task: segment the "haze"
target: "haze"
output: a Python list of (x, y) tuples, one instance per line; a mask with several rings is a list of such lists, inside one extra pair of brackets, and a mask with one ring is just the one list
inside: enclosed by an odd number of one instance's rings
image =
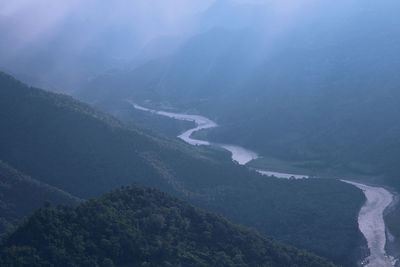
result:
[(294, 28), (299, 28), (317, 16), (323, 19), (324, 27), (330, 27), (329, 24), (340, 24), (345, 17), (360, 11), (367, 1), (315, 1), (311, 0), (295, 1), (245, 1), (241, 0), (197, 1), (174, 0), (128, 1), (120, 0), (111, 2), (99, 1), (58, 1), (42, 0), (38, 1), (7, 0), (0, 2), (0, 33), (2, 37), (0, 41), (0, 66), (26, 81), (59, 91), (71, 91), (87, 78), (113, 68), (123, 68), (143, 54), (147, 54), (148, 59), (169, 53), (182, 43), (186, 38), (215, 27), (230, 29), (239, 28), (267, 28), (264, 35), (271, 41)]
[[(120, 0), (112, 1), (80, 0), (1, 0), (0, 8), (0, 266), (15, 266), (17, 261), (38, 264), (105, 266), (280, 266), (362, 266), (375, 267), (398, 266), (400, 237), (400, 164), (400, 0)], [(76, 205), (68, 207), (43, 204), (46, 199), (58, 204)]]

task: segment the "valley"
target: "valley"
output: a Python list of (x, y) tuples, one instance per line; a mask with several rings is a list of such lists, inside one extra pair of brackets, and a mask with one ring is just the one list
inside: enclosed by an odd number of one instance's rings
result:
[[(29, 86), (4, 73), (0, 73), (0, 123), (6, 130), (0, 132), (0, 159), (8, 165), (46, 186), (32, 189), (29, 195), (18, 195), (14, 198), (4, 197), (24, 190), (27, 186), (19, 185), (15, 189), (7, 185), (8, 173), (6, 168), (0, 177), (3, 184), (1, 199), (6, 205), (6, 211), (18, 212), (22, 216), (31, 216), (34, 209), (43, 209), (42, 198), (34, 195), (44, 192), (39, 188), (54, 188), (63, 201), (61, 205), (68, 204), (68, 195), (81, 200), (96, 198), (111, 190), (134, 184), (157, 188), (207, 211), (221, 214), (234, 223), (255, 229), (263, 235), (274, 238), (280, 242), (317, 254), (339, 265), (352, 266), (359, 257), (360, 248), (365, 242), (357, 226), (356, 216), (365, 199), (362, 191), (353, 186), (335, 180), (305, 179), (278, 179), (260, 175), (255, 171), (232, 161), (231, 155), (225, 149), (191, 145), (175, 137), (171, 138), (150, 129), (141, 128), (134, 124), (121, 121), (69, 96), (49, 92)], [(188, 126), (185, 131), (196, 127), (193, 122), (177, 123), (163, 121), (160, 126), (167, 125), (170, 133), (180, 134), (170, 126)], [(5, 226), (21, 223), (20, 217), (2, 215), (0, 219), (6, 221)], [(25, 210), (22, 204), (29, 196), (33, 198), (31, 210)], [(131, 111), (154, 116), (150, 113), (134, 109), (130, 104), (126, 103)], [(22, 234), (22, 239), (31, 242), (32, 238), (25, 238)], [(86, 237), (89, 247), (92, 238)], [(92, 257), (92, 252), (81, 256)], [(243, 149), (239, 149), (239, 155), (244, 155)], [(54, 197), (50, 194), (45, 194), (45, 198)]]
[(277, 0), (152, 0), (145, 1), (1, 0), (0, 9), (0, 266), (176, 267), (400, 267), (400, 37), (399, 0), (330, 1), (312, 0), (287, 1)]
[[(386, 267), (395, 266), (397, 261), (392, 257), (387, 255), (385, 248), (387, 242), (386, 235), (387, 228), (384, 219), (384, 211), (394, 200), (393, 194), (381, 187), (376, 187), (342, 179), (341, 181), (355, 186), (363, 191), (366, 197), (366, 201), (360, 211), (358, 218), (358, 222), (360, 229), (367, 241), (370, 254), (368, 257), (359, 262), (364, 266), (368, 266), (373, 267), (377, 266)], [(131, 105), (136, 109), (179, 120), (187, 120), (195, 122), (196, 126), (177, 136), (182, 140), (192, 145), (208, 145), (217, 146), (226, 149), (231, 153), (233, 161), (241, 165), (245, 165), (251, 161), (258, 158), (258, 153), (239, 146), (214, 143), (208, 141), (191, 138), (192, 134), (203, 129), (208, 129), (218, 127), (216, 123), (209, 119), (199, 115), (193, 115), (159, 111), (146, 108), (136, 104), (130, 100)], [(301, 179), (310, 178), (307, 175), (291, 174), (261, 169), (256, 170), (261, 174), (278, 178), (293, 179)]]

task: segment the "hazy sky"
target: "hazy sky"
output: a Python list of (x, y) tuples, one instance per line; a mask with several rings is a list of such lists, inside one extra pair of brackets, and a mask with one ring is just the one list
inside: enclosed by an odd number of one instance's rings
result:
[[(99, 0), (1, 0), (0, 4), (0, 15), (17, 34), (28, 41), (32, 41), (54, 30), (70, 18), (80, 19), (82, 23), (95, 23), (101, 28), (111, 25), (130, 24), (133, 30), (139, 33), (140, 37), (146, 39), (159, 35), (181, 34), (190, 30), (195, 18), (195, 14), (204, 10), (216, 1), (227, 1), (225, 0), (115, 0), (111, 1)], [(266, 4), (270, 9), (274, 9), (274, 13), (280, 22), (286, 23), (295, 18), (301, 10), (309, 9), (311, 4), (321, 2), (313, 0), (303, 0), (299, 1), (289, 0), (231, 0), (231, 2), (242, 4), (246, 3)], [(96, 31), (96, 27), (92, 30)]]
[[(196, 15), (209, 7), (215, 0), (65, 0), (0, 0), (0, 69), (15, 73), (40, 74), (42, 79), (52, 76), (54, 72), (72, 74), (91, 69), (106, 69), (113, 64), (122, 60), (128, 62), (137, 55), (143, 46), (155, 37), (166, 36), (184, 35), (190, 32), (195, 22)], [(58, 75), (54, 80), (62, 80)]]
[(189, 25), (190, 21), (194, 14), (207, 8), (214, 0), (117, 0), (110, 1), (98, 0), (34, 0), (2, 0), (0, 3), (0, 16), (13, 28), (15, 32), (26, 40), (31, 41), (55, 29), (66, 21), (72, 18), (79, 20), (83, 23), (95, 23), (99, 25), (95, 29), (111, 25), (130, 24), (132, 28), (140, 33), (143, 38), (148, 38), (155, 35), (162, 34), (174, 34), (184, 32)]
[[(320, 14), (324, 18), (340, 16), (352, 9), (354, 3), (368, 2), (373, 0), (214, 0), (55, 0), (0, 0), (0, 67), (15, 72), (21, 71), (27, 73), (34, 71), (42, 74), (46, 77), (52, 74), (48, 72), (69, 73), (79, 73), (90, 68), (97, 69), (97, 65), (104, 69), (118, 64), (122, 65), (139, 55), (145, 45), (154, 38), (167, 36), (178, 37), (187, 37), (217, 25), (229, 28), (233, 24), (262, 27), (266, 26), (265, 37), (270, 44), (306, 21), (311, 21), (314, 14)], [(208, 17), (206, 10), (211, 7), (215, 15)], [(158, 50), (164, 49), (164, 46), (158, 46)], [(93, 66), (83, 66), (85, 62)], [(40, 69), (36, 63), (42, 63)], [(71, 66), (65, 71), (64, 66)]]
[[(0, 42), (0, 47), (10, 49), (6, 54), (16, 54), (33, 44), (38, 46), (63, 38), (69, 42), (69, 48), (75, 45), (78, 49), (93, 44), (103, 43), (109, 47), (109, 42), (120, 43), (125, 43), (134, 50), (138, 50), (155, 37), (166, 36), (186, 36), (194, 33), (201, 13), (211, 6), (216, 2), (223, 5), (255, 4), (259, 6), (256, 10), (265, 10), (265, 16), (261, 15), (261, 24), (268, 25), (269, 34), (280, 34), (302, 23), (303, 18), (311, 17), (308, 15), (317, 10), (330, 13), (328, 5), (334, 6), (347, 5), (335, 14), (344, 14), (357, 0), (216, 0), (115, 0), (111, 1), (103, 0), (0, 0), (0, 33), (4, 38)], [(223, 21), (227, 13), (217, 14), (214, 22)], [(230, 19), (235, 21), (236, 12)], [(229, 25), (229, 21), (223, 25)], [(113, 50), (118, 50), (120, 46)]]
[(26, 41), (34, 41), (55, 31), (68, 22), (74, 21), (74, 27), (80, 27), (89, 32), (88, 39), (107, 28), (114, 27), (120, 27), (127, 32), (131, 29), (138, 41), (147, 41), (155, 36), (181, 34), (189, 33), (196, 22), (196, 15), (209, 7), (215, 2), (243, 4), (259, 4), (261, 10), (264, 6), (268, 13), (268, 23), (272, 23), (277, 30), (297, 24), (299, 19), (316, 10), (327, 12), (330, 7), (343, 6), (335, 13), (344, 13), (356, 5), (361, 6), (365, 2), (373, 2), (369, 0), (283, 0), (115, 0), (111, 1), (103, 0), (0, 0), (0, 33), (4, 33), (6, 27), (8, 32), (12, 32), (20, 38)]

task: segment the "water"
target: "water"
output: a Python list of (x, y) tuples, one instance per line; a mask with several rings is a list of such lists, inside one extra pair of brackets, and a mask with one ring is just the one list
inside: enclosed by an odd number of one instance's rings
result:
[(236, 162), (241, 165), (245, 165), (246, 164), (252, 160), (256, 159), (259, 157), (257, 153), (239, 146), (226, 144), (215, 144), (231, 152), (232, 156), (232, 160)]
[[(208, 129), (218, 127), (218, 125), (213, 121), (205, 117), (198, 115), (194, 115), (175, 113), (155, 110), (143, 107), (132, 102), (127, 101), (132, 104), (134, 108), (139, 110), (153, 113), (159, 115), (180, 120), (183, 120), (195, 122), (196, 127), (188, 130), (177, 136), (184, 141), (192, 145), (212, 145), (217, 146), (229, 151), (231, 154), (232, 160), (236, 162), (241, 165), (244, 165), (253, 160), (258, 158), (259, 156), (256, 152), (236, 145), (229, 144), (225, 144), (213, 143), (206, 141), (193, 138), (190, 136), (195, 132), (204, 129)], [(263, 175), (274, 176), (278, 178), (283, 178), (287, 179), (292, 178), (299, 179), (310, 178), (306, 175), (292, 174), (278, 172), (274, 172), (265, 170), (258, 169), (256, 171)]]
[[(188, 130), (177, 136), (184, 141), (192, 145), (212, 145), (217, 146), (229, 151), (231, 154), (232, 160), (236, 162), (241, 165), (245, 165), (252, 160), (256, 159), (260, 156), (255, 152), (237, 145), (213, 143), (206, 141), (193, 138), (190, 136), (195, 132), (204, 129), (208, 129), (218, 127), (218, 125), (213, 121), (205, 117), (198, 115), (194, 115), (175, 113), (155, 110), (143, 107), (132, 102), (128, 101), (136, 109), (171, 118), (195, 122), (196, 127)], [(304, 178), (308, 178), (307, 176), (274, 172), (271, 172), (263, 170), (257, 170), (260, 174), (267, 175), (273, 175), (279, 178), (291, 178), (293, 177), (297, 179)]]
[[(341, 181), (354, 185), (364, 191), (367, 201), (361, 209), (358, 218), (359, 227), (366, 239), (371, 253), (365, 260), (364, 266), (373, 267), (386, 267), (395, 265), (395, 260), (391, 257), (386, 255), (385, 248), (386, 241), (385, 226), (383, 218), (383, 213), (393, 200), (393, 195), (388, 191), (383, 188), (370, 186), (345, 180)], [(174, 113), (152, 110), (138, 105), (134, 103), (130, 102), (136, 109), (180, 120), (195, 121), (196, 127), (188, 130), (178, 136), (179, 138), (192, 145), (215, 145), (230, 151), (232, 155), (232, 160), (241, 165), (245, 165), (252, 160), (258, 158), (258, 154), (255, 152), (236, 145), (211, 143), (207, 141), (191, 138), (191, 134), (202, 129), (214, 128), (218, 126), (215, 122), (203, 116)], [(304, 179), (309, 177), (305, 175), (282, 173), (259, 169), (256, 171), (263, 175), (274, 176), (278, 178), (293, 179)]]
[(132, 104), (134, 108), (139, 110), (144, 111), (150, 112), (159, 115), (164, 116), (175, 119), (195, 122), (196, 127), (188, 130), (177, 136), (184, 141), (192, 145), (210, 145), (210, 142), (191, 138), (192, 133), (204, 129), (214, 128), (218, 126), (215, 122), (205, 117), (197, 115), (191, 115), (175, 113), (154, 110), (143, 107), (132, 102), (127, 101)]
[(141, 106), (129, 101), (133, 106), (136, 109), (175, 119), (195, 122), (196, 127), (188, 130), (177, 136), (184, 141), (192, 145), (212, 145), (220, 147), (225, 149), (231, 152), (232, 156), (232, 160), (236, 162), (241, 165), (245, 165), (252, 160), (258, 158), (258, 154), (255, 152), (244, 148), (239, 146), (227, 144), (210, 143), (210, 142), (193, 138), (190, 136), (195, 132), (204, 129), (208, 129), (218, 127), (218, 125), (213, 121), (205, 117), (198, 115), (192, 115), (160, 111), (149, 109)]
[(394, 196), (390, 192), (383, 188), (369, 186), (362, 184), (345, 180), (341, 181), (354, 185), (363, 191), (366, 197), (366, 202), (360, 211), (358, 218), (359, 228), (367, 240), (368, 246), (370, 250), (370, 256), (366, 258), (366, 266), (376, 267), (374, 266), (385, 267), (394, 266), (395, 262), (394, 258), (386, 255), (385, 248), (386, 241), (385, 226), (383, 215), (384, 210), (388, 207), (393, 200)]

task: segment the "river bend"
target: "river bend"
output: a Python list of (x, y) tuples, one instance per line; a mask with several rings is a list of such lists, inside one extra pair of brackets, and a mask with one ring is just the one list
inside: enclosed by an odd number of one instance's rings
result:
[[(386, 229), (383, 217), (384, 210), (390, 205), (394, 198), (393, 194), (381, 187), (374, 187), (346, 180), (341, 181), (354, 185), (363, 191), (366, 198), (366, 202), (361, 209), (359, 213), (358, 220), (359, 227), (367, 241), (370, 254), (363, 262), (363, 266), (374, 267), (387, 267), (395, 265), (395, 260), (386, 254), (385, 250), (386, 238)], [(195, 122), (196, 127), (188, 130), (177, 136), (182, 140), (192, 145), (214, 145), (225, 149), (231, 152), (232, 156), (232, 160), (241, 165), (245, 165), (252, 160), (259, 157), (257, 153), (239, 146), (228, 144), (213, 143), (206, 141), (193, 138), (190, 136), (195, 132), (204, 129), (214, 128), (218, 126), (215, 122), (205, 117), (198, 115), (192, 115), (153, 110), (143, 107), (132, 102), (128, 101), (136, 109), (175, 119)], [(263, 175), (274, 176), (278, 178), (295, 179), (301, 179), (308, 178), (308, 175), (290, 174), (270, 171), (268, 170), (256, 170)]]

